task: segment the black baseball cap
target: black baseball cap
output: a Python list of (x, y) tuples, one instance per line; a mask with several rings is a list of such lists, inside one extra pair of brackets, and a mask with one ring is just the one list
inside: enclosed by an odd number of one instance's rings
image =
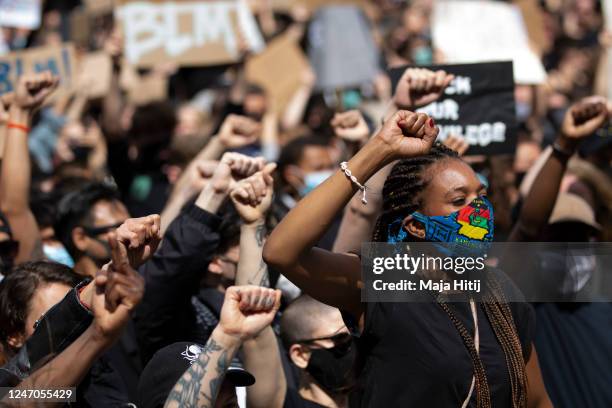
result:
[[(177, 342), (158, 350), (153, 356), (142, 372), (138, 386), (138, 408), (162, 408), (169, 394), (176, 383), (193, 362), (197, 360), (204, 346), (200, 344), (188, 342)], [(225, 380), (230, 382), (236, 387), (250, 386), (255, 383), (255, 378), (252, 374), (245, 370), (238, 359), (234, 358), (226, 373)]]

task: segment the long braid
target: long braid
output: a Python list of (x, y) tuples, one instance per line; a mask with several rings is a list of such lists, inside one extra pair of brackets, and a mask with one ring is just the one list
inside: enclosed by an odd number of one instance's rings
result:
[[(402, 228), (395, 222), (422, 207), (420, 196), (430, 180), (424, 176), (428, 167), (442, 160), (459, 159), (457, 153), (443, 145), (436, 143), (428, 154), (400, 161), (394, 166), (383, 187), (383, 211), (374, 228), (373, 242), (386, 242), (389, 234), (396, 235), (396, 231), (390, 231), (391, 228)], [(482, 306), (505, 355), (510, 381), (513, 408), (524, 408), (526, 404), (526, 379), (525, 364), (519, 339), (510, 309), (499, 287), (494, 279), (487, 279), (491, 286), (489, 292), (501, 296), (489, 299)], [(472, 361), (474, 372), (477, 408), (491, 408), (490, 391), (484, 367), (475, 346), (473, 337), (444, 301), (437, 302), (447, 314), (460, 335)]]

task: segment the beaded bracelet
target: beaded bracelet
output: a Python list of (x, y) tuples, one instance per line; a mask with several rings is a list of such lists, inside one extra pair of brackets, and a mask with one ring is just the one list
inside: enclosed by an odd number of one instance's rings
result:
[(343, 171), (347, 178), (349, 178), (351, 182), (358, 186), (359, 190), (362, 191), (362, 196), (361, 201), (363, 204), (367, 204), (366, 193), (366, 186), (361, 184), (356, 178), (356, 177), (352, 175), (351, 171), (348, 168), (348, 163), (343, 161), (340, 165), (341, 170)]

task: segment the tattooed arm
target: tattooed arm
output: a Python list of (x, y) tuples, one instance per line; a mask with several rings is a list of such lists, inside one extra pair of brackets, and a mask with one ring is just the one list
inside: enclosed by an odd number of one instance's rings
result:
[(269, 286), (269, 280), (267, 266), (263, 260), (262, 254), (266, 233), (265, 218), (272, 201), (273, 181), (271, 174), (274, 170), (276, 164), (268, 164), (264, 169), (239, 182), (230, 194), (233, 202), (242, 220), (240, 240), (240, 260), (237, 271), (236, 280), (237, 285)]
[(242, 286), (240, 287), (231, 287), (227, 289), (219, 323), (208, 341), (199, 357), (177, 382), (168, 397), (165, 404), (166, 408), (192, 407), (205, 408), (212, 408), (220, 390), (227, 368), (243, 341), (258, 335), (264, 327), (268, 327), (280, 305), (280, 291), (253, 286)]

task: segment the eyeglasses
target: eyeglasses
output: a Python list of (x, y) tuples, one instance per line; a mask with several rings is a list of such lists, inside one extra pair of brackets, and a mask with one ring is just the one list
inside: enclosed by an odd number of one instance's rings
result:
[(19, 248), (19, 242), (12, 239), (0, 241), (0, 257), (4, 259), (13, 259), (17, 256)]
[(343, 353), (349, 350), (352, 345), (352, 338), (351, 334), (344, 332), (330, 336), (307, 339), (296, 341), (295, 343), (307, 344), (323, 340), (331, 340), (334, 344), (333, 349), (337, 350), (339, 353)]
[(124, 222), (122, 222), (111, 225), (97, 227), (89, 226), (84, 226), (82, 227), (86, 234), (93, 237), (107, 233), (120, 227), (123, 223)]

